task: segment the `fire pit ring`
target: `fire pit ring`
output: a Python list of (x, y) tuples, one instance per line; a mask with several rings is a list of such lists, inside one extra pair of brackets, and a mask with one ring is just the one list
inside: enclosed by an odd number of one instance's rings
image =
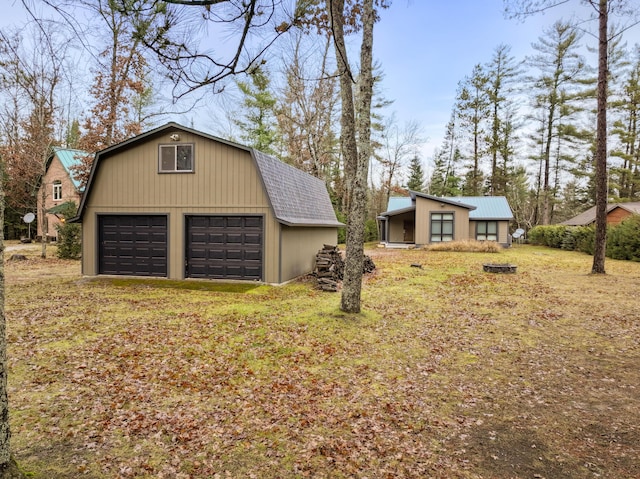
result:
[(483, 264), (483, 269), (485, 272), (496, 273), (516, 273), (517, 266), (511, 264), (505, 263), (507, 264)]

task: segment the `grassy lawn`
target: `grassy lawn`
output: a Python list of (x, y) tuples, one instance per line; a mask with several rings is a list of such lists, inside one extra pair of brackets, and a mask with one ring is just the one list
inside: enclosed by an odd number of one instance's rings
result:
[[(592, 258), (584, 254), (519, 245), (500, 254), (369, 249), (378, 269), (364, 280), (362, 315), (343, 315), (339, 310), (339, 294), (318, 292), (311, 281), (300, 281), (281, 287), (188, 282), (82, 279), (78, 262), (38, 258), (38, 251), (28, 251), (29, 259), (6, 264), (9, 380), (13, 450), (22, 468), (36, 478), (408, 478), (639, 478), (640, 469), (640, 263), (607, 260), (607, 276), (589, 276)], [(517, 274), (483, 273), (484, 262), (517, 264)]]

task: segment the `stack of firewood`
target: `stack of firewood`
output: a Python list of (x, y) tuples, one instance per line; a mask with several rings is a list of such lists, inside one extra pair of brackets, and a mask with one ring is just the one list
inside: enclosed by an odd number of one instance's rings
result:
[(372, 259), (369, 256), (365, 255), (364, 259), (363, 268), (363, 272), (364, 274), (371, 273), (375, 270), (376, 266)]
[[(324, 291), (337, 291), (339, 282), (342, 281), (344, 274), (344, 261), (341, 253), (337, 246), (328, 245), (324, 245), (323, 249), (318, 252), (316, 256), (316, 265), (314, 273), (317, 279), (317, 283), (319, 288)], [(374, 271), (376, 267), (373, 261), (369, 256), (364, 256), (363, 273), (370, 273)]]
[(343, 279), (344, 267), (344, 263), (342, 255), (337, 246), (324, 245), (323, 249), (318, 252), (316, 256), (316, 264), (314, 272), (319, 288), (325, 291), (338, 291), (338, 282)]

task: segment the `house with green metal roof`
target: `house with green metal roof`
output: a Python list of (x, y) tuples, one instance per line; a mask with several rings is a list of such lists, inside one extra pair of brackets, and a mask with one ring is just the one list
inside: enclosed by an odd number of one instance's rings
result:
[(81, 197), (80, 182), (73, 176), (73, 167), (80, 164), (83, 158), (90, 155), (82, 150), (54, 147), (47, 160), (45, 174), (41, 181), (37, 197), (37, 233), (38, 237), (46, 236), (54, 241), (57, 237), (57, 225), (61, 224), (60, 217), (55, 213), (56, 208), (68, 202), (73, 202), (79, 206)]
[(410, 191), (407, 197), (393, 197), (389, 199), (387, 210), (378, 216), (381, 243), (390, 246), (398, 245), (415, 246), (458, 240), (494, 241), (506, 247), (511, 244), (511, 237), (509, 233), (509, 223), (513, 218), (513, 214), (506, 198), (502, 196), (452, 197), (440, 197), (414, 191)]

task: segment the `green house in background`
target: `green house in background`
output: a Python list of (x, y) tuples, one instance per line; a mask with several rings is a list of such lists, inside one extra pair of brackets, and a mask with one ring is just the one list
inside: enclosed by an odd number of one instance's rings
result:
[[(57, 226), (61, 224), (61, 215), (56, 214), (56, 208), (66, 203), (72, 202), (79, 206), (81, 198), (80, 182), (73, 176), (73, 168), (81, 163), (83, 157), (89, 156), (89, 153), (80, 150), (54, 147), (47, 160), (45, 175), (42, 177), (37, 195), (37, 236), (42, 237), (45, 233), (47, 237), (55, 240), (57, 236)], [(45, 213), (47, 217), (46, 228), (46, 234), (43, 229), (44, 223), (39, 216)]]

